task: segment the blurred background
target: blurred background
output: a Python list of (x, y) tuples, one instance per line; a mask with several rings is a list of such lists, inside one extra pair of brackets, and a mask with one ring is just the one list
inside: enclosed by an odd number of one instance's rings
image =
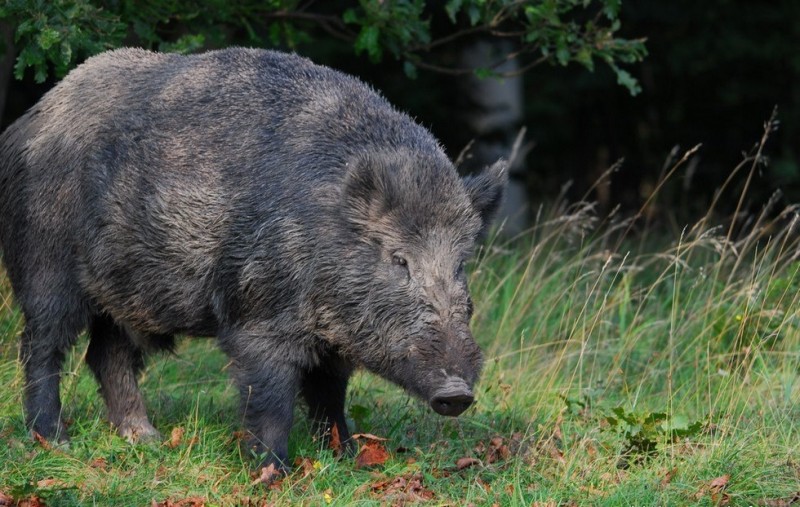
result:
[[(714, 211), (722, 221), (736, 210), (743, 186), (750, 185), (740, 211), (759, 212), (772, 195), (776, 210), (800, 199), (800, 1), (753, 2), (744, 0), (671, 1), (641, 0), (511, 0), (211, 1), (206, 3), (183, 0), (151, 1), (9, 0), (0, 9), (3, 59), (0, 68), (0, 102), (3, 128), (10, 124), (72, 68), (93, 53), (124, 45), (187, 53), (234, 45), (261, 46), (293, 51), (362, 78), (435, 134), (465, 173), (509, 155), (522, 126), (527, 129), (518, 146), (506, 212), (510, 232), (523, 231), (539, 208), (559, 199), (593, 201), (601, 214), (620, 206), (623, 214), (646, 213), (650, 224), (676, 230), (705, 214), (716, 192), (731, 177)], [(734, 169), (762, 138), (765, 123), (776, 109), (779, 128), (770, 134), (755, 171)], [(697, 155), (669, 174), (684, 152), (700, 143)], [(621, 159), (625, 159), (613, 172), (606, 171)]]

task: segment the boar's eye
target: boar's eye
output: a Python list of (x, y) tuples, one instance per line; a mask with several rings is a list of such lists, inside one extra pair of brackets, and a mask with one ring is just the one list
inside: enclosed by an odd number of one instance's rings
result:
[(407, 260), (402, 256), (398, 254), (394, 254), (392, 258), (392, 264), (398, 266), (402, 267), (407, 268)]
[(407, 279), (410, 277), (407, 260), (402, 255), (398, 254), (394, 254), (392, 257), (392, 264), (401, 275)]
[(465, 266), (465, 261), (461, 260), (458, 265), (455, 272), (456, 278), (461, 278), (464, 276)]

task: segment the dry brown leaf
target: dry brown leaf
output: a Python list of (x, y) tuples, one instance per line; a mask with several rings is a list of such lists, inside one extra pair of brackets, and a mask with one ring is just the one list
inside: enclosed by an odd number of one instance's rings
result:
[(434, 498), (434, 493), (423, 486), (423, 478), (421, 473), (414, 474), (408, 474), (389, 479), (382, 480), (372, 484), (371, 488), (374, 495), (383, 501), (389, 502), (393, 505), (403, 505), (407, 503), (428, 501)]
[(258, 477), (251, 483), (251, 486), (256, 486), (260, 484), (266, 485), (270, 487), (270, 489), (279, 489), (282, 481), (283, 474), (274, 463), (270, 463), (267, 467), (261, 467)]
[(168, 442), (166, 442), (167, 447), (174, 449), (180, 445), (185, 433), (185, 429), (182, 427), (174, 427), (171, 432), (170, 438)]
[(108, 465), (107, 460), (103, 457), (100, 457), (96, 458), (90, 462), (89, 467), (99, 469), (106, 471), (108, 470)]
[(608, 495), (608, 491), (597, 488), (592, 485), (589, 485), (580, 487), (581, 491), (585, 491), (588, 495), (598, 497), (604, 497)]
[(27, 498), (19, 500), (16, 504), (16, 507), (46, 507), (46, 505), (40, 498), (35, 495), (33, 495)]
[(720, 506), (728, 505), (730, 502), (730, 496), (726, 493), (724, 491), (727, 486), (730, 479), (730, 474), (726, 474), (712, 479), (709, 483), (702, 485), (694, 496), (698, 500), (709, 494), (714, 504)]
[(205, 507), (206, 503), (206, 499), (201, 497), (188, 497), (183, 499), (178, 500), (174, 500), (168, 499), (163, 502), (158, 502), (154, 499), (151, 503), (151, 507)]
[(486, 457), (486, 462), (490, 464), (495, 462), (507, 460), (511, 454), (508, 447), (504, 442), (504, 438), (497, 436), (491, 439)]
[(37, 487), (44, 489), (53, 488), (63, 488), (67, 487), (66, 483), (60, 479), (48, 478), (49, 479), (44, 479), (37, 481)]
[(372, 466), (383, 465), (388, 460), (389, 455), (385, 447), (380, 442), (380, 440), (368, 440), (361, 448), (355, 460), (356, 468), (363, 468)]
[(726, 487), (730, 479), (730, 474), (725, 474), (714, 479), (709, 483), (709, 487), (713, 493), (713, 491), (720, 491)]
[(357, 433), (352, 436), (352, 438), (357, 440), (359, 439), (363, 439), (383, 442), (388, 440), (387, 438), (379, 437), (373, 434), (367, 433)]
[(342, 445), (340, 437), (338, 426), (336, 423), (333, 423), (330, 431), (330, 435), (329, 446), (334, 452), (335, 456), (340, 456), (342, 452)]
[(52, 444), (44, 437), (36, 431), (32, 431), (32, 435), (35, 441), (44, 449), (49, 451), (53, 450)]
[(762, 507), (789, 507), (793, 505), (800, 505), (800, 490), (791, 496), (783, 498), (767, 499), (761, 501), (756, 504)]
[(14, 498), (1, 491), (0, 492), (0, 507), (11, 507), (15, 505)]
[(312, 459), (305, 457), (298, 457), (294, 459), (294, 464), (297, 470), (302, 470), (302, 477), (304, 478), (312, 474), (315, 469), (314, 462)]
[(660, 486), (663, 488), (669, 485), (674, 476), (677, 474), (678, 470), (677, 468), (673, 468), (670, 470), (668, 470), (662, 478), (660, 482)]
[(456, 462), (456, 466), (457, 470), (462, 470), (470, 467), (476, 465), (480, 465), (481, 461), (479, 459), (471, 457), (461, 457)]
[(566, 462), (562, 452), (557, 447), (553, 442), (548, 442), (546, 445), (546, 449), (551, 457), (556, 461), (561, 464), (565, 464)]

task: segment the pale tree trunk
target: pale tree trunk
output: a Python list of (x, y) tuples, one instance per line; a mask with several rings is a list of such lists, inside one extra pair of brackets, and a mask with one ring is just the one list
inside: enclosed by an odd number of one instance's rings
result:
[[(458, 81), (467, 107), (461, 112), (475, 140), (470, 152), (471, 157), (465, 161), (464, 167), (471, 171), (479, 170), (501, 158), (508, 158), (521, 125), (524, 101), (522, 77), (480, 79), (474, 74)], [(503, 234), (516, 236), (530, 226), (530, 209), (528, 193), (524, 183), (526, 149), (521, 149), (510, 169), (510, 179), (503, 206), (498, 215), (498, 223), (503, 223)], [(463, 48), (461, 52), (462, 65), (471, 68), (486, 68), (515, 49), (505, 40), (480, 40)], [(519, 68), (516, 60), (511, 60), (495, 70), (499, 72), (513, 72)]]

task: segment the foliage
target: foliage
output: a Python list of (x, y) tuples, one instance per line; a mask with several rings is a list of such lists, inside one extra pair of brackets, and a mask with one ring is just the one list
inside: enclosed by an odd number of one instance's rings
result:
[(636, 462), (657, 455), (659, 443), (672, 443), (675, 439), (698, 435), (704, 424), (700, 421), (690, 422), (685, 416), (679, 415), (670, 416), (666, 413), (628, 410), (624, 407), (619, 406), (612, 409), (611, 414), (606, 416), (606, 420), (612, 429), (624, 438), (625, 444), (622, 454), (625, 464), (630, 460)]
[[(64, 0), (10, 0), (0, 10), (0, 19), (16, 25), (15, 42), (20, 48), (14, 75), (20, 80), (26, 68), (33, 68), (37, 82), (44, 81), (50, 64), (56, 76), (61, 77), (82, 58), (112, 47), (131, 43), (165, 51), (194, 51), (204, 47), (236, 43), (296, 47), (322, 36), (342, 40), (351, 45), (356, 54), (366, 54), (372, 62), (379, 62), (388, 55), (402, 63), (407, 75), (414, 77), (419, 68), (456, 75), (474, 73), (482, 77), (511, 75), (498, 69), (509, 59), (519, 59), (521, 73), (544, 63), (564, 65), (575, 62), (592, 71), (597, 59), (615, 71), (619, 83), (635, 95), (640, 89), (638, 83), (621, 65), (639, 62), (646, 54), (643, 39), (620, 39), (620, 0), (449, 0), (443, 4), (421, 0), (365, 0), (329, 3), (288, 0), (257, 1), (253, 0), (198, 2), (191, 0), (171, 0), (163, 2)], [(487, 37), (511, 41), (513, 47), (486, 68), (462, 68), (448, 64), (448, 50), (466, 40)]]
[(14, 70), (15, 77), (21, 80), (26, 68), (33, 68), (37, 82), (44, 82), (48, 73), (48, 64), (53, 64), (55, 76), (63, 77), (76, 63), (81, 56), (94, 54), (119, 45), (123, 40), (125, 25), (120, 19), (91, 4), (88, 0), (10, 0), (0, 7), (0, 20), (10, 20), (17, 23), (14, 39), (21, 47)]

